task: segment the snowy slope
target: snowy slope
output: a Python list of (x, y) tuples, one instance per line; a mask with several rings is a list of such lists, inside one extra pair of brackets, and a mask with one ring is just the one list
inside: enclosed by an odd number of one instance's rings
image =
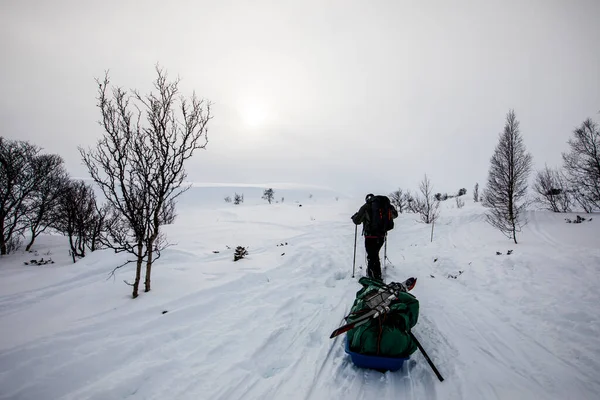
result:
[[(68, 262), (64, 238), (45, 236), (38, 245), (38, 257), (52, 257), (56, 264), (36, 267), (22, 265), (32, 254), (15, 254), (0, 259), (0, 399), (397, 399), (597, 399), (600, 393), (600, 218), (578, 225), (564, 223), (565, 215), (531, 212), (519, 245), (512, 244), (484, 222), (482, 206), (470, 203), (458, 210), (451, 201), (446, 202), (430, 244), (430, 227), (417, 222), (414, 215), (401, 215), (389, 237), (387, 281), (414, 276), (420, 278), (414, 291), (421, 303), (421, 317), (414, 331), (446, 380), (440, 384), (417, 351), (409, 367), (392, 374), (356, 369), (344, 353), (342, 337), (331, 341), (328, 334), (339, 325), (360, 286), (351, 276), (354, 229), (348, 217), (361, 205), (360, 200), (334, 199), (332, 194), (295, 197), (290, 193), (283, 204), (260, 204), (259, 200), (241, 205), (186, 200), (175, 225), (168, 227), (169, 240), (175, 245), (166, 251), (154, 269), (153, 291), (132, 301), (123, 280), (132, 280), (132, 269), (121, 269), (116, 278), (107, 280), (108, 272), (123, 259), (106, 250), (94, 253), (74, 265)], [(234, 264), (229, 246), (249, 246), (249, 257)], [(364, 248), (359, 237), (357, 268), (364, 265)]]

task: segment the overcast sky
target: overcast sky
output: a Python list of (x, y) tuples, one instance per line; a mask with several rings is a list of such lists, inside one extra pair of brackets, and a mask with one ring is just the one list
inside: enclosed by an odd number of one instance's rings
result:
[(190, 180), (202, 182), (258, 183), (263, 182), (293, 182), (322, 185), (352, 193), (387, 192), (399, 186), (415, 189), (423, 174), (428, 174), (437, 190), (451, 192), (486, 180), (489, 161), (508, 110), (514, 107), (527, 147), (534, 157), (536, 167), (558, 165), (571, 131), (588, 116), (600, 122), (600, 0), (565, 0), (307, 1), (164, 1), (54, 1), (1, 0), (0, 5), (0, 136), (30, 141), (64, 157), (68, 168), (74, 176), (86, 176), (76, 146), (91, 146), (101, 136), (94, 78), (110, 69), (113, 83), (146, 92), (155, 76), (154, 66), (158, 61), (173, 77), (180, 75), (182, 92), (189, 94), (193, 91), (214, 103), (207, 150), (197, 153), (187, 166)]

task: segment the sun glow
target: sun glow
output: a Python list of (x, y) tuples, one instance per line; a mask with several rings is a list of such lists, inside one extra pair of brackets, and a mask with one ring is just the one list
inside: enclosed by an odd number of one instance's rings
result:
[(241, 115), (244, 125), (251, 128), (255, 128), (264, 125), (268, 118), (268, 114), (267, 109), (265, 105), (255, 101), (244, 104), (241, 108)]

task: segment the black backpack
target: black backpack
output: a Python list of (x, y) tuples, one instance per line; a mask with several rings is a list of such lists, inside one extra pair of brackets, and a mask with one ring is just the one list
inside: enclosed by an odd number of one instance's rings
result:
[(372, 197), (370, 200), (370, 207), (369, 212), (370, 222), (368, 231), (370, 235), (379, 235), (384, 236), (386, 232), (394, 228), (394, 224), (390, 201), (387, 196), (378, 195)]

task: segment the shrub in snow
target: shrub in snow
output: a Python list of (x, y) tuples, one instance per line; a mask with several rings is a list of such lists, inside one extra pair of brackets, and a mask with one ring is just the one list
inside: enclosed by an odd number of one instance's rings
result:
[(461, 274), (465, 271), (459, 270), (458, 274), (454, 275), (450, 274), (449, 273), (447, 277), (452, 279), (456, 279), (459, 277), (457, 276), (463, 275)]
[(455, 198), (456, 202), (457, 208), (460, 208), (459, 209), (464, 207), (465, 203), (460, 197), (457, 197)]
[(35, 265), (40, 266), (48, 264), (54, 264), (54, 261), (51, 259), (47, 259), (41, 258), (40, 260), (34, 259), (33, 259), (28, 262), (24, 262), (24, 265)]
[(239, 246), (237, 246), (234, 252), (234, 261), (237, 261), (244, 258), (244, 257), (248, 255), (248, 252), (245, 247)]
[[(565, 218), (565, 221), (568, 223), (574, 223), (578, 224), (583, 222), (587, 220), (586, 219), (578, 215), (577, 216), (575, 220), (570, 220), (572, 219)], [(590, 217), (589, 221), (593, 220)]]
[(239, 194), (235, 193), (234, 196), (233, 204), (236, 205), (238, 205), (244, 202), (244, 196), (243, 194)]
[(231, 197), (230, 196), (226, 196), (224, 199), (225, 202), (227, 203), (231, 203), (232, 201)]
[(436, 193), (434, 197), (436, 201), (446, 201), (448, 198), (449, 197), (447, 193), (441, 194), (443, 193)]

